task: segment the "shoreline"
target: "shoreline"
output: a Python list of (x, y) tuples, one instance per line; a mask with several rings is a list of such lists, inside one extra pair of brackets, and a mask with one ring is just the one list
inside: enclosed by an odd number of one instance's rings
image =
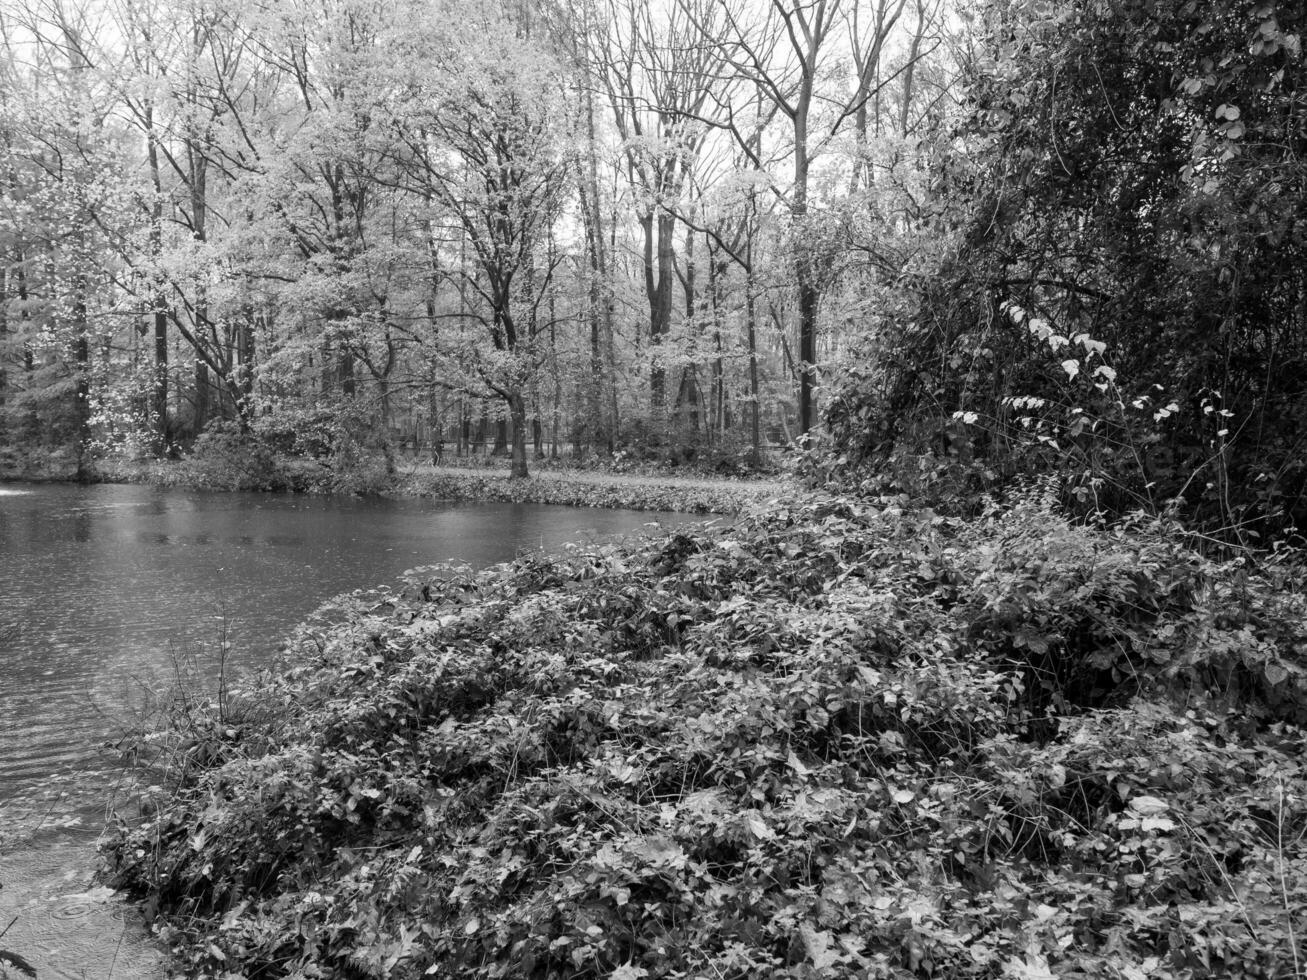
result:
[[(1250, 963), (1243, 977), (1280, 975), (1299, 950), (1291, 923), (1307, 859), (1301, 834), (1275, 847), (1262, 816), (1302, 795), (1303, 597), (1199, 555), (1157, 523), (1127, 535), (1077, 524), (1038, 499), (971, 520), (900, 508), (896, 501), (811, 493), (723, 528), (691, 530), (660, 543), (518, 559), (487, 572), (414, 577), (405, 591), (350, 625), (306, 637), (306, 659), (199, 734), (207, 758), (152, 796), (148, 820), (106, 844), (113, 884), (155, 908), (183, 976), (352, 974), (363, 961), (379, 976), (708, 976), (748, 957), (750, 975), (906, 974), (925, 942), (944, 975), (1119, 975), (1148, 956), (1183, 964), (1193, 948), (1220, 950), (1221, 963)], [(194, 747), (194, 725), (149, 736), (163, 760)], [(1246, 618), (1235, 622), (1210, 596), (1239, 586)], [(1160, 942), (1150, 923), (1169, 922), (1178, 895), (1190, 915)], [(1206, 854), (1238, 854), (1239, 864), (1198, 878)], [(1250, 898), (1246, 920), (1229, 920), (1227, 886)], [(919, 914), (931, 932), (904, 928)]]
[(449, 499), (596, 507), (735, 516), (751, 504), (779, 495), (787, 488), (783, 481), (737, 481), (616, 475), (578, 471), (544, 471), (523, 479), (512, 479), (507, 474), (491, 470), (438, 467), (426, 467), (397, 480), (398, 495)]
[[(92, 467), (89, 482), (151, 485), (165, 488), (278, 493), (343, 494), (430, 498), (460, 502), (503, 502), (736, 516), (749, 506), (780, 495), (795, 487), (787, 478), (734, 480), (674, 475), (613, 474), (599, 471), (541, 468), (525, 479), (513, 479), (504, 468), (420, 465), (403, 467), (394, 475), (361, 467), (358, 473), (335, 474), (306, 460), (279, 458), (272, 472), (254, 474), (192, 458), (175, 461), (99, 461)], [(75, 475), (66, 471), (0, 471), (0, 482), (65, 483), (78, 482)]]

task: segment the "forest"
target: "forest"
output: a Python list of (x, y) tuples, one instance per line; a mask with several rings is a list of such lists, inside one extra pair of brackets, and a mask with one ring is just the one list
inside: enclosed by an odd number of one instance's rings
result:
[(669, 458), (760, 452), (764, 445), (789, 444), (815, 427), (821, 366), (845, 351), (932, 218), (930, 168), (960, 102), (959, 59), (970, 57), (942, 3), (778, 7), (623, 0), (575, 6), (499, 3), (27, 3), (5, 10), (2, 233), (5, 440), (74, 447), (80, 461), (102, 453), (176, 453), (213, 425), (232, 426), (293, 452), (334, 453), (350, 442), (378, 452), (464, 453), (487, 444), (525, 474), (527, 450), (582, 454), (636, 448)]
[[(236, 0), (1, 0), (0, 475), (58, 471), (69, 480), (309, 461), (338, 473), (378, 466), (396, 489), (409, 462), (497, 459), (505, 474), (435, 472), (428, 496), (729, 512), (731, 519), (473, 567), (452, 562), (409, 569), (398, 584), (337, 596), (295, 631), (263, 674), (157, 694), (150, 715), (112, 744), (128, 768), (100, 845), (107, 882), (133, 897), (180, 974), (197, 978), (740, 980), (762, 977), (898, 980), (1305, 980), (1307, 972), (1307, 590), (1307, 120), (1301, 3), (1273, 0)], [(674, 467), (730, 476), (701, 497), (655, 484)], [(555, 461), (595, 468), (649, 467), (615, 492), (621, 472), (532, 480)]]
[(1031, 472), (1058, 472), (1074, 502), (1108, 511), (1172, 509), (1239, 534), (1291, 527), (1303, 510), (1304, 198), (1301, 12), (1293, 3), (948, 3), (925, 0), (474, 2), (84, 3), (11, 1), (4, 5), (0, 124), (0, 439), (10, 456), (57, 455), (83, 474), (100, 458), (178, 455), (213, 431), (314, 458), (495, 453), (524, 475), (531, 455), (755, 464), (767, 448), (828, 440), (840, 467), (971, 493)]

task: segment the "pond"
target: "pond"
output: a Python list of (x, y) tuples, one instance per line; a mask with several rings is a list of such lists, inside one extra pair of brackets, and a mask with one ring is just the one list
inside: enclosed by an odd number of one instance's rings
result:
[(181, 680), (192, 689), (216, 691), (218, 672), (246, 670), (273, 663), (285, 637), (329, 598), (342, 592), (396, 584), (406, 569), (453, 560), (481, 567), (512, 558), (523, 550), (559, 550), (565, 545), (696, 520), (688, 515), (534, 505), (450, 503), (429, 500), (204, 492), (125, 485), (74, 486), (0, 483), (0, 931), (0, 947), (25, 955), (43, 977), (103, 977), (105, 957), (113, 956), (113, 978), (160, 976), (159, 956), (121, 900), (90, 880), (95, 858), (90, 843), (100, 830), (118, 771), (112, 743), (134, 724), (153, 696)]
[(428, 500), (203, 492), (124, 485), (0, 485), (0, 799), (27, 791), (59, 773), (81, 773), (100, 764), (102, 743), (117, 736), (145, 695), (170, 683), (181, 669), (200, 681), (215, 682), (223, 645), (234, 668), (270, 663), (287, 633), (332, 595), (351, 590), (395, 583), (405, 569), (454, 559), (481, 568), (532, 549), (556, 550), (565, 545), (687, 520), (686, 515), (536, 505), (447, 503)]

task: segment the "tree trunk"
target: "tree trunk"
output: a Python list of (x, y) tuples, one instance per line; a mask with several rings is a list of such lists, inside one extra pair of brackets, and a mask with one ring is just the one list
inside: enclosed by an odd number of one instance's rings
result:
[(670, 215), (647, 213), (639, 217), (644, 239), (644, 271), (646, 295), (649, 305), (650, 372), (651, 426), (660, 425), (666, 398), (666, 372), (660, 361), (660, 346), (670, 327), (672, 303), (672, 282), (674, 275), (672, 234), (674, 230), (674, 218)]
[[(509, 421), (501, 418), (495, 422), (495, 440), (491, 453), (492, 457), (500, 457), (509, 454), (509, 435), (508, 431)], [(513, 432), (513, 438), (516, 443), (517, 432)], [(509, 399), (510, 407), (512, 403)]]
[(254, 413), (254, 388), (256, 348), (255, 317), (253, 310), (246, 310), (242, 319), (238, 341), (238, 418), (242, 431), (248, 431)]
[[(9, 331), (7, 311), (8, 295), (8, 278), (5, 263), (8, 259), (8, 255), (0, 257), (0, 358), (5, 356), (6, 338)], [(8, 377), (4, 362), (0, 359), (0, 410), (6, 405)], [(4, 413), (0, 411), (0, 440), (3, 440)]]
[(526, 445), (526, 402), (521, 392), (513, 392), (507, 398), (512, 429), (512, 444), (510, 476), (515, 479), (522, 479), (528, 476)]
[(338, 374), (340, 381), (341, 394), (348, 398), (352, 398), (356, 395), (355, 362), (353, 354), (347, 351), (343, 351), (339, 354), (338, 363)]
[(924, 2), (918, 4), (918, 22), (913, 37), (904, 74), (903, 99), (900, 114), (900, 134), (905, 137), (909, 134), (911, 119), (910, 111), (915, 79), (915, 66), (920, 54), (920, 50), (927, 24), (927, 12)]
[(211, 385), (208, 368), (204, 361), (197, 356), (194, 371), (194, 429), (197, 436), (202, 432), (210, 417), (211, 407), (210, 391)]
[(799, 404), (799, 422), (801, 435), (810, 434), (816, 423), (815, 396), (817, 363), (816, 340), (819, 293), (813, 281), (814, 276), (809, 257), (805, 256), (799, 260), (796, 270), (799, 298), (800, 381)]
[[(685, 252), (685, 270), (683, 282), (687, 334), (693, 339), (688, 341), (697, 354), (700, 331), (698, 321), (694, 235), (692, 231), (687, 236)], [(692, 443), (698, 443), (700, 432), (700, 395), (698, 381), (697, 363), (692, 363), (683, 371), (677, 402), (684, 406), (687, 391), (690, 398), (690, 438)]]
[(656, 308), (651, 323), (651, 342), (654, 347), (655, 367), (652, 376), (653, 398), (655, 409), (663, 407), (665, 400), (666, 371), (659, 362), (661, 355), (659, 349), (670, 331), (672, 312), (672, 293), (675, 274), (673, 237), (675, 225), (674, 217), (665, 213), (659, 215), (657, 221), (658, 242), (657, 255), (657, 287)]
[(87, 292), (88, 286), (85, 274), (80, 272), (74, 276), (74, 293), (72, 315), (74, 330), (74, 355), (76, 375), (75, 398), (75, 412), (77, 451), (77, 479), (83, 480), (87, 479), (90, 447), (90, 351), (88, 330)]
[(168, 317), (163, 297), (157, 295), (154, 299), (153, 330), (154, 350), (154, 370), (153, 409), (159, 452), (167, 452), (168, 422), (168, 403), (169, 391), (167, 323)]
[(441, 405), (438, 391), (434, 381), (427, 387), (430, 436), (430, 446), (431, 458), (433, 465), (438, 465), (442, 459), (444, 450)]
[[(188, 140), (187, 150), (191, 211), (191, 228), (195, 239), (200, 242), (207, 240), (207, 158)], [(197, 346), (194, 370), (194, 434), (198, 437), (202, 433), (211, 413), (211, 385), (208, 368)], [(206, 328), (208, 308), (206, 286), (201, 282), (196, 289), (192, 327), (192, 334), (199, 345), (203, 345), (203, 332)]]
[[(757, 352), (756, 345), (756, 307), (751, 273), (746, 275), (745, 290), (745, 301), (746, 335), (749, 365), (750, 415), (750, 431), (753, 465), (757, 467), (761, 463), (760, 440), (760, 399)], [(752, 246), (751, 242), (747, 247), (751, 259)]]
[(811, 248), (807, 242), (809, 158), (807, 144), (807, 115), (805, 102), (795, 116), (794, 186), (792, 212), (797, 238), (794, 264), (799, 316), (799, 426), (801, 435), (807, 435), (815, 425), (815, 385), (817, 361), (816, 346), (819, 293)]
[(724, 399), (724, 368), (722, 330), (722, 280), (725, 270), (718, 254), (713, 248), (710, 239), (707, 269), (709, 280), (709, 297), (711, 309), (714, 354), (711, 370), (708, 414), (709, 418), (708, 430), (710, 445), (722, 442), (725, 436)]
[[(168, 306), (166, 296), (161, 288), (152, 297), (154, 354), (152, 409), (156, 435), (156, 451), (160, 454), (167, 452), (168, 420), (168, 354), (167, 331)], [(153, 128), (153, 104), (147, 104), (145, 118), (147, 130), (147, 155), (152, 184), (155, 196), (151, 206), (149, 239), (151, 254), (156, 260), (162, 251), (163, 193), (157, 140)]]

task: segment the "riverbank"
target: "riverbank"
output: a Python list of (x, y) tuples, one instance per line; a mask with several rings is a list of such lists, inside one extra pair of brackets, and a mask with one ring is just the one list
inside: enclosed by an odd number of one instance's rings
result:
[(579, 543), (701, 520), (688, 515), (490, 503), (453, 505), (417, 498), (198, 492), (139, 484), (0, 483), (0, 662), (6, 673), (0, 688), (0, 929), (19, 916), (0, 944), (38, 967), (40, 977), (103, 979), (121, 938), (125, 948), (111, 976), (126, 980), (127, 942), (142, 935), (106, 918), (121, 911), (117, 899), (103, 903), (77, 898), (97, 887), (81, 876), (66, 881), (66, 866), (96, 867), (94, 843), (109, 807), (121, 807), (131, 791), (120, 785), (118, 738), (169, 705), (177, 692), (204, 703), (277, 661), (279, 644), (330, 597), (397, 583), (405, 569), (453, 560), (479, 570), (529, 550), (560, 551)]
[[(457, 501), (529, 503), (704, 514), (735, 515), (751, 505), (777, 496), (794, 486), (787, 478), (729, 479), (654, 473), (624, 474), (582, 469), (542, 468), (526, 479), (510, 479), (506, 467), (406, 465), (390, 476), (378, 464), (338, 474), (311, 460), (280, 457), (261, 461), (219, 462), (204, 459), (162, 460), (98, 460), (88, 472), (94, 482), (131, 483), (178, 488), (313, 493), (346, 493), (412, 496)], [(73, 480), (76, 471), (50, 467), (0, 473), (0, 479), (23, 479), (41, 482)]]
[(553, 504), (706, 514), (736, 515), (752, 504), (779, 496), (792, 485), (783, 480), (726, 480), (668, 475), (629, 475), (580, 470), (545, 470), (525, 479), (513, 480), (504, 471), (485, 468), (420, 466), (397, 479), (397, 492), (441, 499)]
[(1083, 527), (1034, 498), (965, 522), (878, 501), (807, 494), (744, 516), (729, 528), (681, 530), (657, 542), (522, 559), (488, 571), (428, 573), (348, 625), (304, 636), (301, 662), (217, 719), (142, 740), (166, 775), (141, 824), (111, 843), (117, 879), (160, 913), (163, 933), (192, 975), (633, 978), (854, 976), (1264, 978), (1299, 975), (1307, 891), (1307, 601), (1290, 573), (1257, 574), (1192, 553), (1166, 526)]

